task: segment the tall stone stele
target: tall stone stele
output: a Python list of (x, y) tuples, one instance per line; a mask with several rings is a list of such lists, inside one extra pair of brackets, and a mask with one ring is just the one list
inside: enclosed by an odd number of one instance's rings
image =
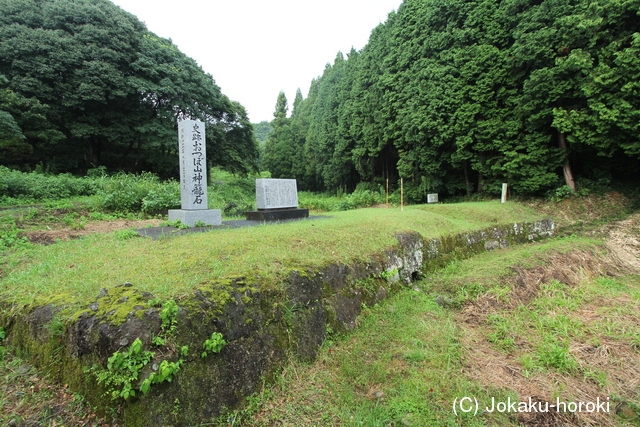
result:
[(205, 126), (203, 122), (196, 120), (178, 120), (179, 159), (180, 163), (181, 210), (168, 210), (169, 221), (180, 220), (181, 223), (193, 227), (199, 222), (205, 225), (222, 225), (221, 209), (208, 209), (207, 184), (206, 149)]

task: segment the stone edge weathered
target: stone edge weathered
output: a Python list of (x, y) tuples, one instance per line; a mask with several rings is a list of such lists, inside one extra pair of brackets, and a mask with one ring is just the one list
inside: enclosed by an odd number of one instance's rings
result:
[[(179, 301), (178, 321), (171, 348), (187, 345), (192, 349), (172, 382), (154, 386), (148, 396), (115, 403), (106, 397), (87, 368), (93, 366), (105, 366), (108, 357), (139, 338), (149, 347), (151, 338), (160, 333), (160, 310), (149, 304), (153, 295), (138, 291), (131, 283), (104, 290), (83, 310), (70, 316), (65, 314), (64, 298), (39, 307), (16, 307), (0, 300), (0, 325), (8, 331), (7, 341), (22, 355), (41, 368), (49, 371), (52, 378), (87, 397), (89, 401), (103, 411), (116, 406), (120, 418), (129, 426), (190, 425), (213, 421), (227, 410), (241, 407), (246, 398), (272, 380), (291, 356), (311, 362), (330, 331), (349, 331), (355, 328), (357, 318), (363, 307), (374, 305), (399, 289), (409, 285), (427, 271), (439, 268), (454, 260), (516, 244), (530, 242), (551, 236), (555, 230), (553, 220), (547, 219), (531, 223), (519, 223), (425, 240), (416, 231), (397, 234), (398, 245), (382, 252), (368, 261), (349, 264), (334, 263), (316, 271), (291, 270), (279, 288), (264, 289), (257, 281), (240, 278), (212, 281), (197, 288), (192, 295)], [(221, 332), (228, 343), (219, 354), (205, 358), (199, 356), (202, 343), (213, 332)], [(181, 412), (171, 411), (179, 401)], [(168, 346), (164, 357), (172, 357)]]

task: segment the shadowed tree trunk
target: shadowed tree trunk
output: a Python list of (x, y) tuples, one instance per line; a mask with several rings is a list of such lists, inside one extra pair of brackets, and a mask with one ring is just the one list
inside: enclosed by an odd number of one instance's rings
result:
[[(571, 167), (569, 157), (567, 154), (567, 160), (563, 167), (563, 171), (566, 184), (568, 186), (574, 191), (576, 190), (576, 186)], [(566, 153), (567, 150), (566, 137), (564, 132), (559, 132), (559, 145), (562, 150)]]

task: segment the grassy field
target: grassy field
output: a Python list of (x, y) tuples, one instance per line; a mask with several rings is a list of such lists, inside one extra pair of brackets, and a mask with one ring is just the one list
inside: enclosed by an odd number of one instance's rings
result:
[[(248, 408), (224, 417), (218, 425), (254, 427), (279, 426), (619, 426), (639, 426), (640, 396), (640, 327), (636, 319), (640, 308), (640, 275), (615, 257), (602, 238), (570, 236), (487, 253), (450, 265), (381, 303), (362, 312), (355, 332), (327, 340), (313, 364), (291, 360), (276, 383), (250, 399)], [(115, 426), (119, 424), (96, 417), (79, 396), (52, 384), (15, 356), (0, 357), (1, 421), (36, 422), (40, 425)], [(513, 413), (487, 412), (494, 402), (525, 401), (530, 397), (536, 402), (609, 402), (602, 412), (569, 412)], [(479, 413), (454, 411), (454, 403), (465, 397), (479, 400)], [(637, 233), (640, 219), (637, 215), (631, 232)]]
[[(279, 381), (251, 398), (248, 407), (219, 421), (221, 426), (463, 426), (567, 425), (640, 426), (637, 414), (640, 409), (640, 332), (637, 315), (640, 310), (640, 268), (639, 252), (626, 258), (616, 249), (634, 247), (640, 251), (640, 219), (638, 215), (622, 222), (626, 231), (618, 234), (619, 220), (627, 216), (630, 203), (617, 193), (601, 198), (572, 199), (551, 203), (538, 201), (525, 204), (472, 203), (385, 209), (366, 209), (325, 214), (331, 218), (302, 223), (213, 232), (153, 241), (120, 233), (92, 235), (48, 246), (16, 245), (0, 250), (0, 297), (27, 304), (60, 295), (84, 305), (101, 289), (128, 281), (163, 298), (180, 297), (202, 281), (233, 275), (255, 276), (272, 285), (292, 269), (360, 259), (396, 243), (394, 233), (413, 229), (428, 237), (485, 227), (493, 224), (552, 217), (564, 227), (555, 240), (492, 252), (450, 265), (378, 305), (363, 311), (354, 334), (329, 337), (315, 363), (305, 364), (293, 360), (284, 368)], [(3, 349), (0, 329), (0, 425), (89, 426), (117, 426), (118, 422), (98, 418), (79, 396), (51, 382), (8, 349)], [(610, 412), (591, 414), (544, 414), (454, 413), (453, 402), (464, 397), (476, 397), (484, 407), (492, 402), (533, 398), (537, 401), (591, 401), (608, 398)], [(65, 214), (65, 225), (82, 228), (83, 214)], [(114, 219), (96, 212), (88, 223)], [(618, 246), (609, 245), (614, 236)]]
[[(232, 417), (234, 425), (253, 426), (515, 426), (519, 425), (614, 426), (640, 425), (635, 411), (640, 411), (640, 327), (636, 319), (640, 309), (640, 276), (613, 260), (599, 239), (570, 237), (496, 251), (455, 263), (364, 313), (355, 333), (326, 342), (315, 364), (304, 364), (293, 361), (285, 370), (278, 384), (267, 389), (253, 400), (252, 406)], [(608, 412), (585, 412), (509, 413), (489, 412), (493, 402), (526, 401), (530, 397), (536, 402), (608, 402)], [(479, 413), (461, 411), (473, 406), (454, 404), (465, 397), (479, 400)]]
[(160, 298), (176, 298), (190, 292), (198, 284), (220, 278), (246, 276), (266, 286), (277, 286), (279, 279), (293, 269), (313, 268), (335, 262), (348, 263), (355, 260), (367, 260), (375, 253), (396, 244), (395, 234), (404, 231), (416, 231), (426, 238), (484, 228), (495, 224), (541, 219), (536, 211), (515, 203), (480, 202), (452, 205), (411, 206), (402, 211), (397, 208), (374, 208), (331, 213), (329, 217), (316, 220), (237, 229), (222, 229), (209, 232), (154, 240), (143, 238), (121, 238), (122, 234), (93, 235), (52, 245), (32, 247), (13, 253), (7, 265), (5, 276), (0, 279), (0, 298), (24, 304), (62, 295), (70, 302), (85, 302), (96, 296), (101, 288), (129, 282), (141, 290), (150, 292)]

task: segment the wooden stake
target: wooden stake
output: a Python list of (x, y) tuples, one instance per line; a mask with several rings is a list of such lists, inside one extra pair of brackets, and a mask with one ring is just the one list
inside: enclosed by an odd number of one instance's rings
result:
[(401, 178), (401, 211), (404, 211), (404, 197), (403, 182), (403, 178)]
[(386, 204), (387, 210), (389, 207), (389, 180), (387, 177), (386, 182)]

